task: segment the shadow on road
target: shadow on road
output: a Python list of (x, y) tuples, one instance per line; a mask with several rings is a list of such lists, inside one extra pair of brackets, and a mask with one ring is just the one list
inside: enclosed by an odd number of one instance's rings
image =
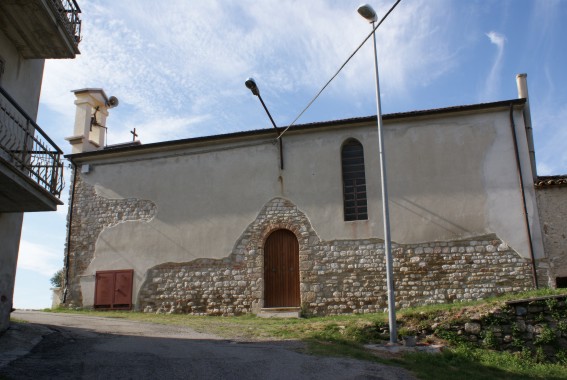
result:
[[(0, 378), (11, 379), (228, 379), (398, 379), (415, 379), (412, 375), (404, 369), (350, 359), (313, 356), (302, 353), (303, 344), (299, 342), (260, 342), (249, 343), (210, 339), (182, 339), (176, 335), (181, 332), (172, 331), (170, 336), (146, 336), (125, 334), (101, 333), (99, 327), (95, 330), (86, 326), (81, 328), (50, 325), (39, 325), (54, 331), (49, 334), (26, 355), (0, 369)], [(168, 335), (161, 330), (160, 335)]]

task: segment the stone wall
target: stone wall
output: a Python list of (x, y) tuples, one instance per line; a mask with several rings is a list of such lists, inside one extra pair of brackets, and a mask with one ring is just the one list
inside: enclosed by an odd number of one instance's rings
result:
[[(299, 244), (300, 285), (302, 308), (304, 312), (316, 315), (373, 312), (387, 307), (386, 276), (383, 240), (377, 239), (321, 241), (311, 226), (307, 217), (289, 200), (276, 198), (269, 202), (241, 236), (233, 251), (225, 260), (201, 259), (185, 263), (167, 263), (149, 269), (139, 294), (137, 307), (147, 312), (160, 312), (223, 315), (234, 315), (256, 311), (263, 306), (263, 245), (270, 232), (282, 228), (292, 231), (297, 237)], [(405, 245), (393, 244), (394, 272), (397, 307), (478, 299), (505, 293), (532, 289), (530, 264), (493, 234), (466, 240)]]
[(288, 200), (277, 198), (267, 203), (258, 216), (245, 230), (236, 243), (232, 253), (224, 260), (200, 259), (187, 263), (170, 263), (157, 266), (148, 270), (146, 279), (139, 292), (137, 308), (149, 312), (155, 311), (182, 312), (197, 314), (222, 315), (235, 315), (257, 311), (263, 307), (263, 247), (265, 240), (271, 232), (281, 228), (291, 230), (299, 240), (300, 282), (304, 282), (303, 278), (307, 272), (306, 263), (309, 259), (310, 248), (319, 242), (319, 238), (311, 227), (307, 217)]
[[(275, 198), (266, 204), (254, 220), (247, 227), (224, 259), (199, 259), (188, 262), (163, 263), (136, 274), (143, 278), (137, 299), (133, 300), (136, 309), (148, 312), (161, 312), (218, 315), (233, 315), (258, 312), (263, 306), (264, 244), (270, 233), (278, 229), (288, 229), (298, 238), (301, 305), (304, 312), (315, 315), (374, 312), (387, 308), (386, 275), (383, 240), (377, 239), (322, 241), (312, 227), (307, 216), (288, 199)], [(529, 261), (523, 258), (493, 234), (464, 240), (447, 242), (431, 242), (407, 245), (393, 243), (394, 273), (397, 307), (477, 299), (508, 292), (532, 289)], [(97, 195), (93, 186), (85, 183), (79, 174), (74, 184), (75, 192), (69, 251), (69, 280), (67, 286), (67, 305), (82, 306), (81, 276), (95, 274), (85, 272), (94, 258), (96, 240), (104, 229), (127, 221), (150, 221), (157, 213), (157, 206), (149, 200), (131, 199), (107, 199)]]
[(505, 307), (498, 308), (489, 313), (475, 316), (460, 324), (453, 322), (447, 331), (443, 328), (436, 330), (436, 334), (446, 336), (448, 331), (454, 339), (467, 343), (488, 348), (515, 352), (516, 351), (528, 350), (537, 355), (541, 361), (546, 360), (557, 361), (566, 359), (567, 349), (567, 310), (566, 295), (543, 297), (507, 302)]
[(536, 186), (539, 215), (543, 231), (544, 243), (544, 248), (549, 264), (551, 277), (549, 282), (551, 286), (555, 287), (557, 277), (562, 277), (567, 278), (567, 217), (567, 180), (557, 180), (551, 179), (546, 181), (542, 181)]
[[(157, 214), (157, 206), (152, 202), (147, 200), (131, 199), (120, 199), (114, 200), (101, 197), (96, 194), (94, 187), (84, 182), (79, 173), (70, 187), (70, 192), (75, 191), (72, 209), (72, 224), (69, 229), (69, 215), (67, 222), (67, 228), (70, 235), (70, 245), (66, 244), (65, 255), (69, 255), (69, 263), (67, 283), (63, 285), (67, 288), (66, 304), (82, 305), (82, 296), (80, 286), (80, 277), (85, 271), (93, 259), (96, 241), (103, 229), (113, 226), (119, 223), (128, 221), (149, 220)], [(81, 170), (80, 166), (74, 170)]]

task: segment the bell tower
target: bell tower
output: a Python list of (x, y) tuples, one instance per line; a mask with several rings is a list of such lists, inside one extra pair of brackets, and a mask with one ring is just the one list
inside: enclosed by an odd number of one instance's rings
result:
[(75, 101), (76, 109), (74, 129), (74, 135), (66, 138), (72, 146), (72, 154), (80, 153), (103, 149), (105, 145), (106, 132), (106, 121), (108, 114), (108, 109), (115, 107), (118, 103), (117, 98), (111, 96), (110, 98), (105, 94), (104, 90), (96, 88), (87, 88), (72, 91), (75, 95), (76, 99)]

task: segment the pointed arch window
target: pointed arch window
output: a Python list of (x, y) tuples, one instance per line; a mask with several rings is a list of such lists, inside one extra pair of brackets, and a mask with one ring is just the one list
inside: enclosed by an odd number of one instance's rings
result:
[(362, 145), (357, 139), (348, 139), (343, 145), (341, 149), (341, 156), (343, 187), (344, 221), (363, 220), (368, 220), (366, 183), (365, 176), (364, 154)]

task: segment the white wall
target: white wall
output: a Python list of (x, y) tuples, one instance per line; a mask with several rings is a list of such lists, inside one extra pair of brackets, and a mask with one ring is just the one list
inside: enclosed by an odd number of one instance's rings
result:
[(39, 59), (27, 60), (22, 58), (10, 40), (0, 30), (0, 57), (5, 63), (5, 69), (0, 80), (0, 84), (34, 120), (37, 116), (44, 64), (44, 59)]
[[(219, 143), (206, 146), (119, 157), (90, 159), (91, 172), (82, 176), (84, 180), (95, 187), (98, 195), (111, 199), (136, 198), (153, 201), (157, 205), (158, 215), (149, 222), (124, 222), (102, 231), (96, 243), (95, 258), (84, 274), (83, 283), (91, 283), (96, 270), (135, 269), (134, 300), (147, 268), (166, 262), (185, 262), (200, 258), (221, 258), (227, 256), (240, 235), (255, 218), (266, 202), (275, 197), (287, 197), (306, 214), (322, 240), (382, 237), (381, 209), (376, 131), (374, 123), (362, 126), (345, 126), (313, 131), (291, 132), (283, 136), (285, 170), (280, 172), (278, 150), (271, 140), (249, 138), (246, 143), (235, 144)], [(523, 256), (529, 258), (529, 253), (507, 108), (496, 112), (457, 114), (386, 122), (385, 135), (393, 241), (403, 243), (450, 240), (495, 233)], [(369, 213), (369, 221), (343, 222), (340, 150), (342, 143), (351, 136), (364, 143)], [(518, 125), (522, 157), (527, 158), (521, 111), (514, 113)], [(533, 221), (537, 254), (541, 254), (538, 218)], [(528, 206), (534, 208), (533, 184), (526, 180)], [(84, 305), (92, 304), (92, 283), (83, 294)], [(529, 162), (524, 162), (525, 176), (531, 179)]]
[[(0, 84), (18, 103), (31, 118), (35, 119), (37, 115), (41, 85), (44, 63), (43, 59), (26, 60), (21, 57), (9, 39), (0, 31), (0, 58), (5, 62), (4, 72), (0, 79)], [(13, 293), (20, 237), (23, 218), (23, 213), (4, 213), (0, 211), (0, 331), (8, 327), (10, 310), (12, 306)]]
[(13, 297), (16, 269), (21, 231), (21, 227), (23, 220), (23, 213), (0, 213), (0, 306), (0, 332), (4, 330), (8, 327), (10, 314), (13, 303)]

